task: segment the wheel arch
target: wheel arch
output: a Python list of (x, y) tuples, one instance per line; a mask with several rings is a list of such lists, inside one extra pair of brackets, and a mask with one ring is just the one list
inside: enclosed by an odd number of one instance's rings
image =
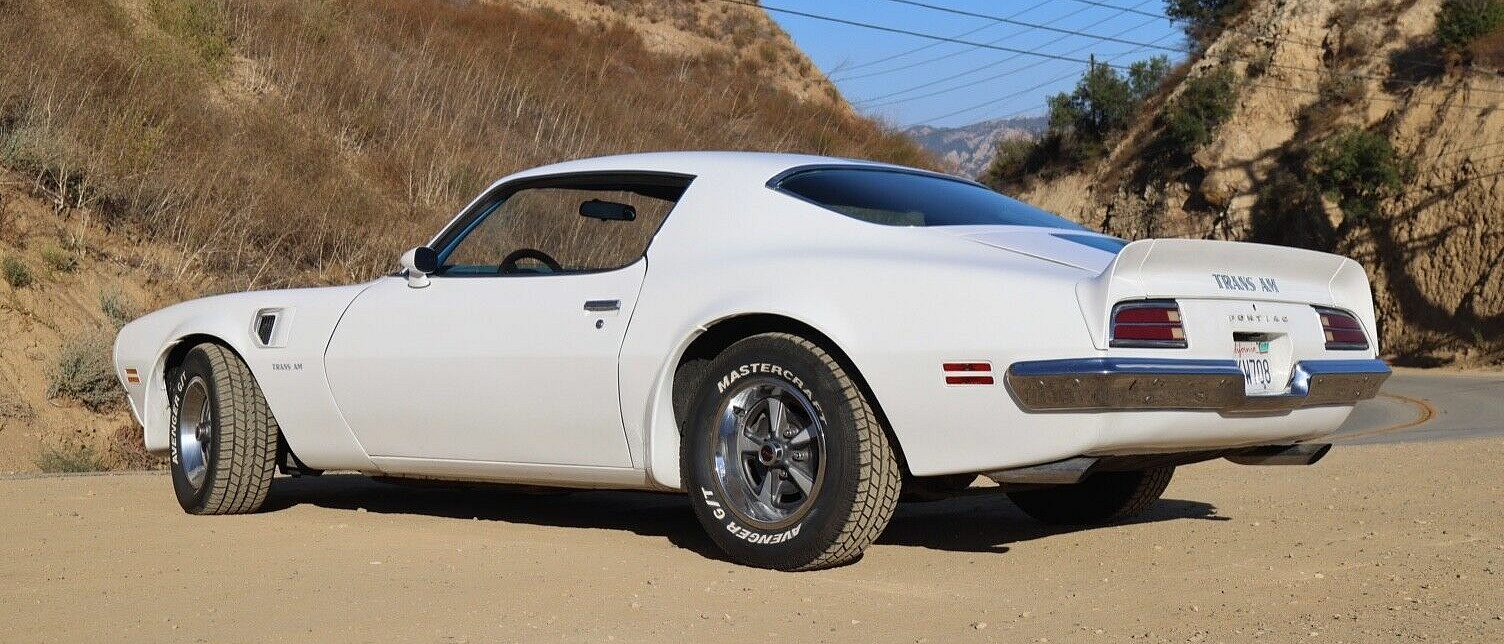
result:
[[(693, 384), (700, 378), (711, 359), (740, 340), (764, 333), (786, 333), (804, 338), (830, 353), (848, 374), (871, 405), (883, 428), (905, 477), (909, 476), (909, 468), (900, 442), (895, 434), (878, 398), (854, 361), (835, 339), (816, 327), (801, 320), (782, 314), (759, 312), (736, 314), (721, 318), (704, 326), (702, 331), (693, 337), (675, 359), (670, 386), (675, 448), (684, 432)], [(678, 452), (676, 448), (672, 454), (655, 453), (652, 462), (656, 465), (663, 464), (665, 456), (671, 456), (676, 480), (679, 464)]]
[(244, 357), (239, 350), (233, 344), (218, 336), (208, 333), (196, 332), (180, 337), (169, 346), (164, 353), (161, 366), (161, 377), (165, 379), (168, 373), (181, 364), (191, 350), (199, 344), (210, 343), (222, 346), (234, 353), (238, 359), (244, 361)]

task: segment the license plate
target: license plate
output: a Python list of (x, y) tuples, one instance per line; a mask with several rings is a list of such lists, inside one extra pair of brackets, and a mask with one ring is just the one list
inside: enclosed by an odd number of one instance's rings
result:
[(1275, 385), (1271, 367), (1269, 341), (1234, 341), (1235, 358), (1244, 375), (1245, 395), (1265, 395), (1279, 393), (1279, 388)]

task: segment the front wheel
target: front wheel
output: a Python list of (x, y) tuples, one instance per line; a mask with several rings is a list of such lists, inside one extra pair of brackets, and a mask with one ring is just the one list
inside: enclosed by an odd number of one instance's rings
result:
[(218, 344), (202, 343), (189, 350), (181, 365), (170, 373), (168, 380), (171, 407), (170, 438), (172, 479), (179, 504), (190, 514), (239, 514), (257, 511), (266, 499), (275, 470), (279, 430), (251, 372), (235, 353)]
[(687, 425), (681, 464), (693, 508), (713, 541), (735, 560), (748, 565), (783, 570), (808, 570), (837, 566), (856, 560), (885, 528), (895, 510), (902, 474), (885, 432), (869, 401), (839, 362), (817, 344), (790, 334), (770, 333), (750, 337), (731, 346), (710, 362), (697, 386)]
[(1008, 493), (1010, 500), (1028, 515), (1046, 524), (1059, 525), (1083, 525), (1108, 523), (1124, 519), (1142, 512), (1159, 499), (1169, 484), (1175, 468), (1170, 466), (1138, 471), (1094, 473), (1075, 484), (1049, 486), (1042, 488)]

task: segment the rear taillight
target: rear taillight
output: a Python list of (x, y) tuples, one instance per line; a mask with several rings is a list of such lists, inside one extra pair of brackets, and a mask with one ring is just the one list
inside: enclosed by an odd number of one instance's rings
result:
[(1344, 311), (1320, 307), (1313, 307), (1318, 314), (1325, 338), (1325, 347), (1329, 350), (1365, 350), (1369, 348), (1368, 339), (1356, 317)]
[(1187, 344), (1178, 304), (1172, 300), (1146, 300), (1118, 304), (1113, 308), (1109, 347), (1186, 348)]

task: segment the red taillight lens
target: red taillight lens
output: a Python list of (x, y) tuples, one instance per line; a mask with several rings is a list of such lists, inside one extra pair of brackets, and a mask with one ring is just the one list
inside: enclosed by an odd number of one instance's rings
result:
[(1325, 347), (1329, 350), (1365, 350), (1369, 348), (1368, 339), (1356, 317), (1349, 313), (1340, 310), (1318, 307), (1313, 307), (1318, 314), (1325, 338)]
[(1171, 300), (1151, 300), (1117, 304), (1113, 311), (1109, 347), (1186, 348), (1187, 343), (1177, 302)]

